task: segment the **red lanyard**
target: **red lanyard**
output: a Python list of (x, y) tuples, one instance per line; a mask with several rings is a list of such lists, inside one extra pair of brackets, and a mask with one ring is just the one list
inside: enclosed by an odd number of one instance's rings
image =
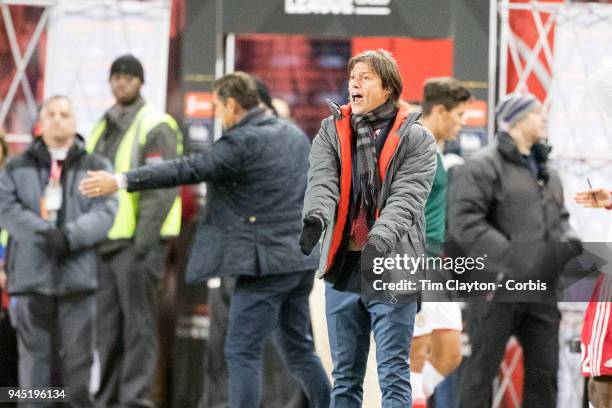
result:
[(57, 160), (52, 160), (50, 175), (50, 180), (55, 181), (59, 181), (61, 177), (62, 169), (62, 164)]

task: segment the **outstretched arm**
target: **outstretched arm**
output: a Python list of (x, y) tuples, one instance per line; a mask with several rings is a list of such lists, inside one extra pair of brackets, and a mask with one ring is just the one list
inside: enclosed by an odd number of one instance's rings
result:
[(184, 156), (157, 164), (143, 166), (122, 175), (115, 175), (105, 171), (89, 172), (89, 177), (81, 182), (79, 188), (80, 192), (89, 197), (94, 197), (111, 194), (122, 188), (127, 188), (129, 192), (172, 187), (187, 184), (194, 184), (207, 181), (228, 180), (235, 176), (240, 172), (242, 165), (243, 146), (237, 139), (231, 136), (224, 136), (212, 145), (210, 149), (200, 153)]

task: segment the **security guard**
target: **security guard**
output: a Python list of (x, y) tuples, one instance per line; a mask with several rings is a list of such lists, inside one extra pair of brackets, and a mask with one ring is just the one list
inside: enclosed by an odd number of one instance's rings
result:
[[(116, 406), (153, 407), (150, 397), (155, 377), (158, 356), (157, 317), (156, 310), (159, 284), (164, 271), (167, 254), (167, 239), (179, 235), (181, 205), (177, 188), (153, 190), (134, 194), (123, 191), (119, 192), (119, 208), (108, 238), (100, 247), (97, 335), (101, 374), (100, 385), (96, 398), (96, 406), (105, 407)], [(106, 112), (89, 137), (87, 150), (97, 152), (113, 161), (116, 171), (121, 172), (147, 164), (152, 164), (177, 157), (182, 153), (182, 136), (175, 120), (169, 115), (158, 111), (142, 99), (140, 90), (144, 82), (144, 72), (141, 62), (132, 55), (122, 55), (113, 62), (110, 71), (110, 86), (117, 103)]]

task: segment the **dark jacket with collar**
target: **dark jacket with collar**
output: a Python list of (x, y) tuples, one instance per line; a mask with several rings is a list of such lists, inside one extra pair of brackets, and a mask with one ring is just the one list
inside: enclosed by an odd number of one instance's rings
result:
[(551, 256), (560, 259), (570, 254), (554, 253), (558, 243), (573, 235), (568, 222), (569, 214), (564, 205), (562, 184), (557, 174), (544, 160), (539, 160), (537, 174), (530, 170), (527, 160), (522, 157), (510, 136), (502, 132), (495, 144), (484, 149), (471, 158), (463, 165), (456, 168), (449, 191), (447, 239), (457, 245), (466, 255), (477, 257), (486, 254), (485, 271), (513, 278), (532, 278), (545, 277)]
[(59, 295), (76, 292), (96, 290), (97, 286), (96, 254), (92, 247), (105, 238), (112, 225), (117, 204), (115, 196), (91, 199), (80, 194), (78, 188), (80, 181), (87, 176), (87, 170), (112, 170), (110, 163), (99, 156), (89, 154), (85, 151), (83, 139), (78, 134), (62, 166), (63, 201), (58, 218), (58, 225), (65, 233), (69, 242), (70, 254), (61, 260), (44, 249), (42, 239), (37, 233), (54, 227), (40, 217), (40, 203), (49, 178), (51, 159), (43, 138), (36, 139), (25, 153), (9, 161), (4, 172), (0, 176), (0, 227), (8, 230), (10, 238), (8, 250), (7, 269), (9, 276), (9, 289), (11, 294), (34, 293), (49, 295)]
[(140, 168), (127, 173), (128, 191), (134, 191), (204, 182), (208, 182), (206, 211), (203, 215), (192, 247), (186, 274), (188, 282), (198, 282), (212, 277), (245, 275), (252, 276), (292, 273), (316, 269), (318, 254), (303, 256), (298, 243), (301, 228), (301, 216), (308, 164), (309, 141), (302, 131), (288, 122), (263, 113), (261, 109), (253, 109), (237, 124), (228, 130), (206, 151), (159, 164)]

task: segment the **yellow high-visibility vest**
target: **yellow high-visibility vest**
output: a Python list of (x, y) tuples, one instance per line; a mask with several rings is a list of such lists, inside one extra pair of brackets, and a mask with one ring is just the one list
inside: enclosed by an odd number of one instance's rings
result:
[[(141, 148), (146, 144), (148, 132), (161, 123), (165, 123), (175, 132), (177, 139), (177, 154), (183, 154), (183, 137), (175, 120), (168, 114), (158, 111), (150, 105), (145, 104), (138, 112), (135, 118), (123, 137), (114, 159), (115, 173), (123, 173), (138, 167)], [(119, 239), (132, 239), (136, 230), (138, 210), (139, 193), (131, 193), (121, 189), (118, 193), (118, 208), (113, 225), (108, 234), (108, 238), (112, 240)], [(180, 234), (182, 204), (180, 196), (175, 199), (160, 231), (161, 237), (174, 237)], [(87, 143), (88, 152), (93, 152), (107, 126), (106, 120), (102, 119), (96, 126), (89, 137)]]
[(0, 246), (6, 248), (8, 244), (9, 235), (7, 230), (0, 230)]

